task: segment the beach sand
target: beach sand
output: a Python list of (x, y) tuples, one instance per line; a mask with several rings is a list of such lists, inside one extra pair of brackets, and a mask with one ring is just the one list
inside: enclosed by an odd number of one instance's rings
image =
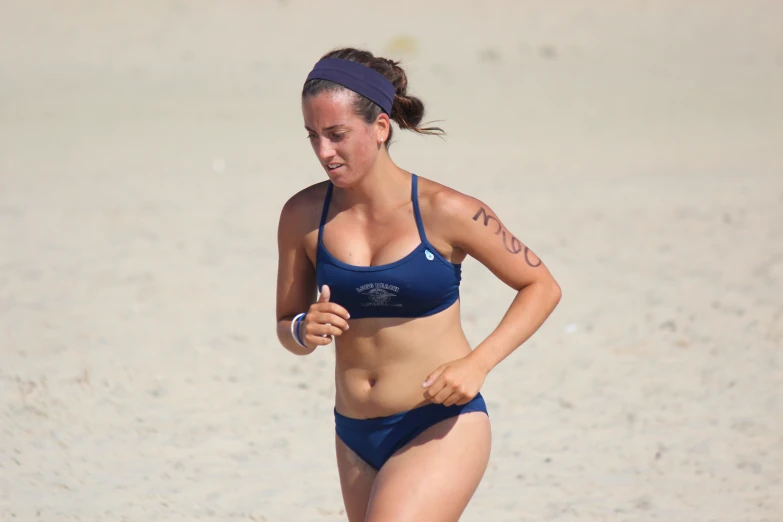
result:
[[(397, 2), (87, 2), (0, 2), (0, 521), (344, 521), (333, 447), (333, 348), (299, 359), (279, 346), (275, 334), (276, 229), (280, 209), (290, 194), (325, 177), (306, 140), (299, 103), (300, 84), (318, 57), (335, 46), (354, 45), (403, 61), (413, 93), (448, 133), (444, 140), (396, 131), (391, 155), (400, 166), (482, 199), (548, 264), (564, 291), (562, 303), (541, 330), (491, 373), (483, 389), (493, 422), (493, 452), (487, 473), (462, 521), (783, 521), (783, 12), (782, 2), (597, 1)], [(475, 345), (496, 326), (514, 294), (476, 261), (464, 264), (461, 308), (466, 332)]]

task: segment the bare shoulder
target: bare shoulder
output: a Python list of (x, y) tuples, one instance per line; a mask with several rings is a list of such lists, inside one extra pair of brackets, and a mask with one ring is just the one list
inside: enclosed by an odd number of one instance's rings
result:
[(550, 273), (542, 261), (526, 244), (510, 231), (489, 205), (479, 199), (440, 184), (428, 181), (423, 183), (422, 201), (426, 202), (427, 217), (422, 207), (422, 218), (427, 226), (427, 220), (440, 241), (444, 242), (457, 253), (469, 256), (481, 262), (500, 279), (514, 289), (518, 289), (537, 281), (553, 281)]
[(292, 195), (284, 204), (280, 212), (279, 225), (279, 230), (290, 236), (303, 236), (318, 226), (324, 200), (328, 186), (328, 181), (323, 181), (309, 186)]
[(453, 237), (453, 228), (463, 226), (467, 220), (471, 220), (476, 213), (487, 206), (481, 201), (470, 195), (466, 194), (446, 185), (424, 178), (419, 177), (419, 202), (423, 218), (434, 230), (447, 237)]

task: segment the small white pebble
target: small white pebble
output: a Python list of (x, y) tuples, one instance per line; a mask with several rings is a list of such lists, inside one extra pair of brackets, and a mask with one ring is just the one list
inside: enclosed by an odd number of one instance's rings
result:
[(223, 158), (215, 157), (213, 159), (212, 167), (215, 172), (220, 174), (224, 172), (226, 168), (226, 162)]

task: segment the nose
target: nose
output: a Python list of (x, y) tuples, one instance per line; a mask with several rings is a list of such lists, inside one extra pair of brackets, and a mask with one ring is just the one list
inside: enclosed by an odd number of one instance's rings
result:
[(315, 152), (319, 159), (322, 163), (326, 163), (335, 156), (335, 151), (330, 139), (323, 137), (321, 137), (314, 141), (313, 145)]

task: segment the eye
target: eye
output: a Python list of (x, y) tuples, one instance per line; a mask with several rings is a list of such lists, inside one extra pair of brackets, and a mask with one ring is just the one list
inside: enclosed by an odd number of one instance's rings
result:
[(346, 134), (347, 133), (334, 133), (333, 135), (332, 133), (332, 138), (334, 141), (338, 141), (344, 138)]

